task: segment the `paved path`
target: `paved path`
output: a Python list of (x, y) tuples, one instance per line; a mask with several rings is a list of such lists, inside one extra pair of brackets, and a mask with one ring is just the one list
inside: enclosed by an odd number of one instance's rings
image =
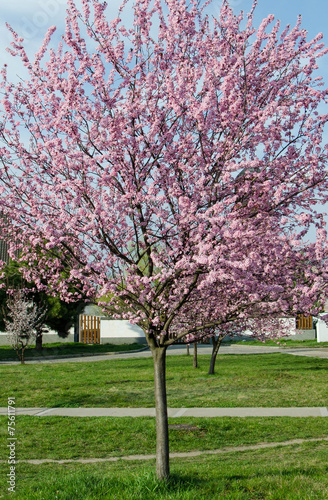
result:
[[(189, 417), (203, 417), (207, 418), (218, 417), (328, 417), (328, 409), (325, 407), (278, 407), (271, 408), (267, 407), (258, 407), (254, 408), (248, 407), (236, 407), (234, 408), (168, 408), (168, 415), (170, 418)], [(43, 408), (16, 408), (15, 415), (48, 416), (92, 417), (155, 417), (155, 408), (56, 408)], [(7, 415), (7, 406), (0, 408), (0, 415)]]
[[(328, 348), (296, 348), (292, 349), (272, 346), (249, 346), (248, 345), (235, 345), (221, 346), (219, 355), (234, 354), (264, 354), (277, 352), (281, 352), (286, 354), (319, 358), (328, 359)], [(26, 364), (55, 363), (80, 362), (91, 362), (115, 359), (144, 358), (151, 357), (151, 353), (148, 348), (141, 351), (137, 351), (122, 353), (109, 353), (97, 355), (90, 355), (67, 357), (62, 356), (57, 358), (46, 357), (37, 359), (26, 360)], [(167, 351), (168, 355), (181, 355), (186, 354), (186, 346), (175, 345), (170, 347)], [(211, 346), (199, 344), (198, 347), (198, 354), (211, 354), (212, 350)], [(20, 364), (19, 360), (15, 361), (0, 361), (0, 365), (9, 365)], [(193, 348), (190, 348), (191, 356)]]
[(298, 356), (315, 357), (324, 359), (328, 359), (328, 348), (315, 348), (311, 349), (307, 348), (302, 348), (298, 349), (283, 349), (282, 351), (288, 354)]
[[(298, 439), (283, 442), (261, 443), (253, 445), (234, 447), (226, 447), (221, 449), (209, 450), (198, 450), (187, 452), (174, 452), (170, 453), (170, 458), (183, 458), (200, 456), (205, 454), (210, 455), (225, 454), (223, 453), (250, 451), (261, 449), (270, 448), (300, 444), (311, 442), (319, 442), (328, 441), (328, 437), (324, 437), (320, 438)], [(75, 463), (81, 463), (85, 464), (89, 463), (112, 462), (116, 462), (120, 460), (134, 461), (139, 460), (156, 460), (156, 454), (149, 454), (147, 455), (132, 455), (116, 457), (98, 458), (94, 458), (64, 459), (60, 460), (52, 459), (27, 459), (17, 460), (16, 463), (28, 463), (38, 465), (46, 463), (53, 463), (62, 464), (74, 462)], [(0, 462), (4, 462), (2, 459)]]

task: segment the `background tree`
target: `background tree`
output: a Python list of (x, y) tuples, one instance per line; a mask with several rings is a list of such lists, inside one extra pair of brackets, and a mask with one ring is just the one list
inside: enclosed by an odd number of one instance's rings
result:
[[(50, 329), (55, 331), (62, 338), (67, 338), (69, 331), (74, 326), (78, 320), (78, 316), (82, 311), (85, 304), (83, 301), (69, 303), (44, 293), (36, 292), (33, 295), (36, 304), (40, 306), (44, 305), (48, 312), (45, 321), (45, 326)], [(42, 335), (36, 337), (36, 349), (42, 349), (42, 344), (43, 340)]]
[[(72, 301), (114, 294), (111, 305), (143, 329), (154, 360), (157, 439), (157, 477), (169, 476), (169, 460), (165, 366), (166, 349), (177, 339), (214, 327), (272, 315), (312, 311), (318, 289), (326, 293), (326, 233), (322, 216), (314, 207), (327, 202), (327, 146), (323, 144), (323, 132), (328, 116), (320, 113), (320, 105), (327, 101), (327, 91), (315, 74), (318, 59), (326, 52), (319, 36), (309, 42), (299, 20), (294, 28), (282, 31), (271, 15), (255, 29), (251, 12), (243, 25), (224, 0), (219, 18), (209, 18), (198, 2), (136, 0), (133, 6), (133, 26), (123, 26), (119, 17), (108, 22), (105, 5), (99, 0), (82, 0), (82, 12), (69, 0), (65, 35), (56, 50), (48, 48), (55, 28), (50, 28), (38, 53), (31, 61), (20, 37), (13, 30), (12, 56), (20, 58), (29, 76), (25, 81), (9, 82), (5, 67), (2, 72), (1, 162), (0, 209), (10, 217), (19, 237), (9, 248), (13, 259), (17, 249), (23, 262), (39, 264), (24, 269), (25, 277), (43, 291), (58, 293), (63, 300)], [(317, 228), (317, 242), (309, 244), (304, 238), (311, 227)], [(198, 313), (193, 325), (184, 322), (192, 305)], [(6, 226), (0, 220), (2, 235), (6, 238)]]
[(28, 283), (24, 278), (18, 262), (10, 260), (8, 264), (4, 267), (2, 281), (1, 279), (2, 288), (0, 288), (0, 331), (5, 331), (5, 318), (8, 313), (7, 302), (10, 293), (18, 289), (24, 289), (25, 297), (33, 302), (38, 308), (47, 310), (47, 314), (44, 320), (44, 324), (40, 326), (35, 336), (35, 343), (36, 349), (41, 350), (42, 348), (43, 334), (46, 327), (55, 331), (59, 336), (65, 338), (68, 334), (71, 327), (75, 324), (77, 316), (80, 312), (85, 302), (66, 302), (60, 299), (56, 296), (52, 296), (37, 290), (34, 283)]
[(5, 324), (5, 328), (10, 344), (15, 349), (22, 364), (24, 364), (24, 354), (27, 347), (36, 337), (38, 331), (43, 329), (47, 311), (45, 307), (41, 308), (27, 297), (23, 290), (16, 290), (7, 300), (7, 307), (8, 313), (4, 320)]
[(24, 288), (24, 280), (21, 273), (18, 270), (19, 266), (17, 262), (11, 260), (2, 268), (3, 274), (1, 281), (0, 292), (0, 331), (5, 331), (5, 324), (4, 319), (8, 311), (7, 310), (8, 290), (15, 290)]

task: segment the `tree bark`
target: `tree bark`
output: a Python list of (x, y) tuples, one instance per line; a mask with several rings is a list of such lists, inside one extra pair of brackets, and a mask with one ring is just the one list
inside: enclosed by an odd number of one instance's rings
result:
[(196, 368), (198, 367), (197, 350), (197, 342), (194, 342), (194, 350), (193, 363), (193, 367)]
[(17, 351), (18, 356), (20, 360), (21, 364), (25, 364), (24, 354), (25, 348), (24, 346), (19, 352), (19, 348)]
[(215, 364), (217, 355), (221, 344), (224, 337), (220, 337), (220, 335), (216, 340), (213, 336), (212, 338), (212, 342), (213, 346), (210, 364), (208, 375), (213, 375), (215, 372)]
[(187, 344), (187, 355), (190, 355), (189, 344)]
[(166, 384), (166, 347), (158, 347), (152, 350), (154, 366), (155, 401), (156, 405), (156, 434), (157, 438), (156, 449), (156, 474), (158, 479), (163, 480), (169, 477), (169, 443), (168, 424), (167, 407)]
[(41, 351), (43, 348), (43, 335), (42, 328), (41, 330), (37, 330), (36, 337), (36, 342), (35, 346), (36, 350), (37, 350)]

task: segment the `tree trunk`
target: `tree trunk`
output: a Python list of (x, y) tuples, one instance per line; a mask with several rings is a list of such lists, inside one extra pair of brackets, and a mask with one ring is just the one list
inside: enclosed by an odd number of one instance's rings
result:
[(166, 348), (159, 347), (152, 350), (154, 366), (155, 401), (156, 405), (156, 434), (157, 438), (156, 451), (156, 474), (158, 479), (162, 480), (168, 478), (169, 474), (169, 443), (168, 424), (167, 407), (166, 384)]
[(187, 344), (187, 355), (190, 355), (189, 344)]
[(42, 346), (43, 340), (42, 329), (38, 330), (37, 329), (36, 338), (36, 342), (35, 346), (36, 350), (37, 350), (41, 351), (43, 348), (43, 344)]
[(196, 368), (198, 367), (197, 350), (197, 342), (195, 342), (194, 345), (194, 350), (193, 363), (193, 367)]
[(25, 348), (23, 347), (19, 350), (18, 348), (17, 353), (20, 360), (21, 364), (25, 364), (24, 353)]
[(220, 337), (220, 335), (216, 340), (213, 336), (212, 338), (212, 342), (213, 346), (210, 364), (209, 370), (208, 374), (211, 375), (215, 373), (215, 364), (217, 355), (221, 344), (224, 337)]

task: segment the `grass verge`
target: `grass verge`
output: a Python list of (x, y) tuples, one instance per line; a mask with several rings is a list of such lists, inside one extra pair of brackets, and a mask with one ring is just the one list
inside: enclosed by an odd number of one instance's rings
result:
[[(96, 458), (116, 457), (134, 454), (155, 454), (156, 439), (155, 418), (131, 418), (95, 417), (89, 418), (16, 416), (17, 459), (57, 459)], [(328, 418), (254, 417), (250, 418), (174, 418), (169, 419), (170, 452), (184, 452), (196, 450), (209, 450), (263, 443), (281, 442), (296, 439), (319, 438), (328, 436)], [(0, 416), (0, 457), (4, 459), (7, 455), (8, 434), (7, 429), (7, 417)]]
[[(44, 344), (42, 351), (35, 350), (35, 346), (28, 347), (24, 354), (26, 360), (30, 359), (41, 358), (50, 356), (54, 356), (58, 357), (66, 355), (82, 355), (99, 354), (111, 352), (116, 352), (136, 350), (142, 349), (145, 345), (135, 343), (133, 344), (93, 344), (71, 343), (51, 343), (49, 344)], [(0, 346), (0, 360), (4, 361), (7, 360), (19, 360), (16, 351), (9, 346)]]
[(318, 343), (316, 339), (310, 340), (312, 339), (302, 340), (295, 340), (288, 338), (282, 338), (276, 341), (272, 340), (268, 340), (264, 343), (260, 341), (256, 340), (227, 340), (223, 345), (236, 345), (272, 346), (291, 349), (294, 348), (328, 348), (328, 342), (322, 342)]
[[(93, 344), (71, 343), (59, 343), (44, 344), (41, 352), (35, 349), (35, 346), (29, 346), (25, 352), (25, 357), (27, 360), (52, 356), (60, 357), (65, 355), (73, 355), (100, 354), (110, 352), (115, 352), (137, 350), (147, 347), (143, 344)], [(328, 342), (318, 344), (316, 340), (303, 340), (281, 339), (280, 344), (274, 341), (269, 340), (264, 343), (256, 340), (232, 340), (225, 341), (223, 345), (271, 346), (285, 348), (328, 348)], [(0, 361), (13, 360), (19, 360), (16, 351), (9, 346), (0, 346)]]

